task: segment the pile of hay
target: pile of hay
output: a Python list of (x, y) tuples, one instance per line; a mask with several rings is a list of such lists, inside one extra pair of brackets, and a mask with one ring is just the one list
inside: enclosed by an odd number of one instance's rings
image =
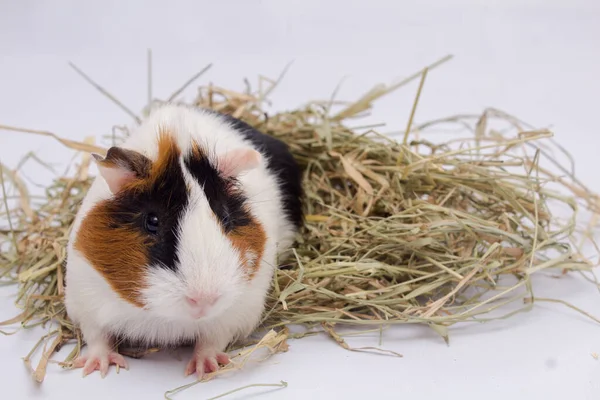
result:
[[(550, 132), (531, 129), (516, 119), (491, 108), (478, 116), (468, 115), (442, 119), (415, 127), (413, 123), (418, 94), (402, 141), (396, 141), (368, 127), (350, 129), (351, 119), (370, 111), (373, 101), (412, 80), (421, 79), (420, 94), (427, 71), (440, 62), (393, 86), (379, 85), (356, 102), (346, 104), (333, 114), (333, 101), (311, 102), (296, 110), (267, 115), (262, 108), (276, 82), (263, 80), (258, 91), (237, 92), (210, 85), (201, 88), (194, 104), (233, 115), (255, 127), (288, 143), (304, 170), (306, 221), (291, 258), (281, 261), (264, 319), (264, 327), (288, 334), (280, 329), (291, 325), (320, 326), (344, 347), (349, 347), (333, 328), (337, 324), (379, 327), (383, 325), (410, 323), (427, 324), (447, 340), (447, 327), (458, 322), (487, 320), (482, 314), (505, 309), (508, 315), (533, 306), (531, 275), (551, 268), (560, 272), (592, 270), (593, 264), (579, 251), (589, 229), (578, 225), (578, 210), (582, 207), (595, 214), (598, 210), (597, 197), (554, 159)], [(27, 195), (27, 185), (12, 171), (3, 167), (3, 185), (8, 225), (1, 230), (0, 272), (4, 280), (18, 283), (18, 305), (24, 312), (2, 325), (17, 323), (26, 328), (54, 321), (54, 327), (40, 343), (47, 343), (40, 365), (31, 372), (41, 381), (50, 355), (70, 340), (79, 343), (66, 359), (71, 361), (81, 348), (81, 337), (68, 320), (62, 300), (65, 250), (72, 221), (92, 178), (88, 175), (89, 151), (100, 151), (93, 144), (63, 141), (65, 145), (85, 153), (75, 173), (56, 180), (46, 190), (47, 199), (34, 206)], [(428, 128), (457, 123), (469, 128), (469, 136), (436, 143), (425, 139)], [(570, 212), (566, 219), (553, 216), (552, 203), (563, 212)], [(20, 201), (11, 209), (7, 197), (17, 193)], [(276, 348), (285, 348), (279, 335)], [(552, 185), (567, 189), (554, 192)], [(53, 134), (20, 129), (29, 133)]]

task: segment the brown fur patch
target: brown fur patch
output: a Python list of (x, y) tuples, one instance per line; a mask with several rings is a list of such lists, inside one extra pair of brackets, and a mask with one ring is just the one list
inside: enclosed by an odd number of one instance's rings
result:
[(165, 176), (169, 171), (169, 167), (180, 157), (181, 152), (177, 144), (171, 135), (166, 131), (162, 129), (158, 133), (157, 142), (158, 152), (157, 159), (151, 163), (148, 175), (143, 179), (139, 179), (132, 182), (124, 187), (122, 191), (137, 190), (147, 190), (165, 177)]
[(113, 222), (110, 217), (111, 213), (115, 211), (111, 200), (106, 200), (96, 205), (83, 220), (75, 242), (74, 247), (83, 254), (93, 267), (102, 275), (117, 294), (125, 300), (140, 308), (144, 306), (140, 298), (140, 292), (143, 287), (144, 272), (148, 261), (147, 241), (142, 233), (127, 226), (111, 226)]
[(152, 184), (162, 177), (168, 172), (168, 168), (180, 157), (181, 151), (173, 137), (168, 132), (161, 128), (159, 133), (157, 142), (158, 152), (157, 160), (152, 165), (150, 176), (150, 181)]
[(227, 235), (227, 236), (235, 248), (240, 252), (241, 260), (243, 266), (248, 275), (249, 280), (253, 279), (254, 276), (259, 268), (263, 257), (266, 240), (266, 234), (262, 225), (253, 218), (248, 226), (239, 227)]
[[(117, 294), (126, 301), (140, 308), (145, 307), (140, 297), (144, 284), (144, 278), (150, 259), (149, 247), (155, 239), (143, 233), (137, 225), (118, 222), (124, 219), (134, 221), (142, 215), (135, 211), (125, 212), (119, 208), (119, 199), (135, 193), (151, 190), (155, 185), (163, 183), (169, 172), (169, 167), (179, 158), (180, 150), (172, 137), (162, 130), (158, 136), (158, 157), (153, 163), (140, 154), (129, 150), (114, 149), (111, 157), (103, 161), (105, 166), (115, 166), (137, 169), (138, 177), (125, 185), (113, 198), (100, 202), (93, 207), (83, 220), (74, 244), (75, 249), (81, 252), (92, 266), (102, 275)], [(143, 170), (144, 174), (139, 174), (139, 170)]]

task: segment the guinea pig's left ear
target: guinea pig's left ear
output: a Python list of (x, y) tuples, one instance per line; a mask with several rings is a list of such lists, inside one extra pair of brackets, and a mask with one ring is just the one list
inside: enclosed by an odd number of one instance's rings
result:
[(100, 174), (109, 186), (110, 191), (114, 194), (120, 191), (124, 185), (138, 179), (145, 177), (148, 173), (151, 163), (149, 159), (143, 155), (135, 151), (112, 146), (108, 151), (105, 158), (97, 154), (92, 154), (97, 164)]
[(255, 168), (260, 165), (262, 158), (261, 153), (251, 148), (242, 148), (231, 150), (218, 156), (217, 165), (220, 173), (226, 177), (236, 177), (242, 173)]

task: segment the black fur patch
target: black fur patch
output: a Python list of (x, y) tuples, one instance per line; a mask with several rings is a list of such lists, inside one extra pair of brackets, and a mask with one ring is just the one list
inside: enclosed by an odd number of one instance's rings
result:
[(186, 167), (194, 178), (203, 189), (212, 210), (222, 225), (226, 234), (238, 227), (249, 225), (251, 221), (250, 216), (244, 208), (246, 200), (245, 196), (236, 187), (236, 181), (224, 179), (210, 161), (204, 154), (195, 155), (191, 153), (185, 156), (184, 161)]
[[(150, 252), (150, 265), (157, 265), (171, 270), (175, 270), (179, 260), (177, 254), (179, 225), (189, 201), (189, 197), (182, 169), (178, 160), (178, 154), (174, 153), (169, 159), (162, 171), (160, 176), (155, 177), (154, 184), (141, 190), (130, 190), (122, 192), (113, 200), (114, 204), (111, 220), (120, 226), (128, 226), (141, 232), (147, 237), (147, 241)], [(152, 214), (158, 216), (158, 228), (156, 233), (152, 234), (146, 230), (146, 218)]]
[(278, 139), (263, 133), (255, 129), (248, 124), (231, 116), (212, 112), (219, 115), (226, 121), (232, 125), (241, 135), (252, 143), (260, 153), (266, 156), (268, 169), (272, 174), (276, 176), (278, 185), (283, 199), (283, 206), (287, 218), (297, 229), (301, 226), (303, 222), (302, 199), (304, 194), (301, 181), (302, 179), (302, 172), (296, 161), (290, 152), (286, 144)]

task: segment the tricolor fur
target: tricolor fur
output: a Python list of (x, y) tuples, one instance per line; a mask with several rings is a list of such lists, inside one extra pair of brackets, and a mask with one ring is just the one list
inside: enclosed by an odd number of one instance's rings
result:
[[(302, 221), (300, 171), (286, 148), (281, 142), (258, 132), (238, 120), (209, 111), (185, 106), (167, 105), (158, 109), (119, 147), (111, 148), (105, 157), (96, 157), (100, 174), (91, 187), (77, 215), (69, 243), (66, 273), (66, 304), (69, 315), (81, 328), (87, 342), (114, 336), (153, 345), (172, 345), (185, 341), (202, 340), (221, 350), (230, 340), (250, 334), (259, 321), (279, 254), (288, 250)], [(206, 302), (206, 308), (194, 309), (197, 302)]]

